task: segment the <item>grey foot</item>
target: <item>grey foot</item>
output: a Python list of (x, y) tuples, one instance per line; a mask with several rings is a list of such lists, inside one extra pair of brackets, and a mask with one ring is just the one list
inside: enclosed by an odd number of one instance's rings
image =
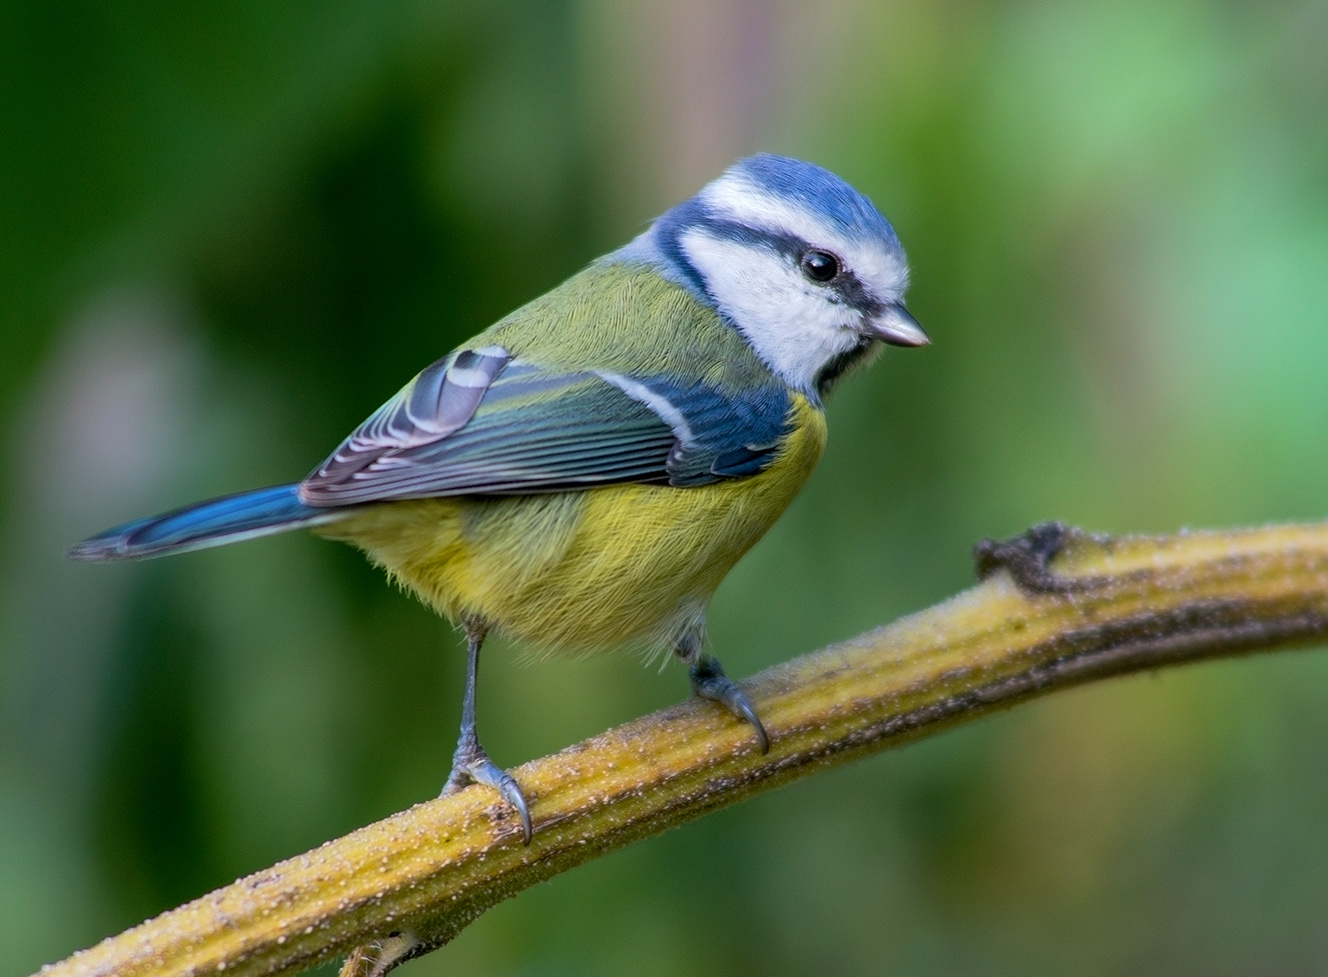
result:
[(524, 845), (530, 845), (533, 835), (532, 823), (527, 802), (519, 785), (511, 775), (493, 763), (476, 739), (462, 740), (454, 754), (452, 770), (440, 796), (447, 796), (460, 790), (472, 783), (476, 783), (495, 789), (505, 801), (515, 809), (522, 823)]
[(688, 669), (693, 690), (698, 696), (721, 703), (736, 716), (752, 725), (764, 754), (768, 754), (770, 747), (770, 739), (759, 717), (748, 699), (736, 684), (726, 676), (718, 660), (708, 655), (703, 655)]

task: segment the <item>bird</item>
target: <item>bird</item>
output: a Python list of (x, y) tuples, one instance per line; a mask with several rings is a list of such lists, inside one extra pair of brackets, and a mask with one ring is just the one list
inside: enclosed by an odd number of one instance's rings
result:
[(867, 197), (819, 165), (764, 152), (738, 161), (694, 196), (668, 210), (640, 234), (425, 368), (368, 418), (301, 482), (227, 495), (119, 526), (75, 544), (68, 555), (84, 561), (130, 560), (195, 550), (300, 528), (354, 545), (432, 608), (465, 629), (467, 666), (460, 734), (444, 796), (476, 783), (493, 788), (518, 815), (525, 845), (533, 836), (530, 806), (516, 778), (491, 761), (478, 736), (474, 701), (481, 648), (488, 633), (499, 633), (553, 653), (629, 645), (671, 653), (687, 666), (692, 690), (750, 724), (763, 753), (771, 741), (752, 703), (707, 649), (707, 607), (722, 579), (796, 497), (821, 457), (826, 438), (825, 398), (847, 373), (867, 363), (885, 346), (920, 347), (931, 341), (903, 302), (909, 276), (906, 254), (893, 227)]

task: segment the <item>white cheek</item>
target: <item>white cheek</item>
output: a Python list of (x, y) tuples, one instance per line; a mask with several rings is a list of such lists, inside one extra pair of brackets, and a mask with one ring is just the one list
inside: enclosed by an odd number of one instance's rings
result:
[(701, 273), (721, 311), (734, 322), (762, 361), (790, 385), (807, 392), (813, 391), (815, 376), (827, 362), (855, 345), (860, 337), (851, 330), (858, 318), (854, 311), (830, 300), (827, 292), (808, 282), (801, 273), (780, 256), (768, 250), (714, 237), (698, 229), (683, 234), (680, 243), (690, 262)]

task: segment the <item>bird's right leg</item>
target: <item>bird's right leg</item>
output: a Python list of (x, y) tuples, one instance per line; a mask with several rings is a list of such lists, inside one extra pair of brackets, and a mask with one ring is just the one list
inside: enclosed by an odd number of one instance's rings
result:
[(763, 754), (768, 753), (770, 748), (769, 736), (755, 709), (748, 698), (733, 680), (726, 675), (719, 661), (702, 650), (703, 638), (697, 634), (689, 634), (678, 640), (674, 647), (674, 655), (689, 666), (689, 676), (694, 695), (723, 704), (733, 715), (749, 723), (753, 728)]
[(524, 844), (529, 845), (533, 834), (528, 805), (520, 787), (512, 776), (492, 762), (480, 743), (476, 729), (475, 702), (480, 649), (486, 633), (486, 627), (480, 622), (466, 621), (465, 626), (467, 638), (468, 665), (459, 741), (453, 759), (452, 769), (441, 796), (447, 796), (473, 783), (478, 783), (494, 789), (517, 811), (522, 823)]

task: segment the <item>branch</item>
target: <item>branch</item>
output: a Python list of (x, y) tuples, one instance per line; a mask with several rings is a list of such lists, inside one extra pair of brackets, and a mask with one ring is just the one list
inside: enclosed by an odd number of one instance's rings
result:
[[(520, 826), (492, 791), (474, 788), (422, 804), (211, 893), (44, 970), (44, 977), (168, 977), (221, 972), (242, 977), (287, 974), (351, 953), (346, 972), (372, 974), (445, 943), (495, 903), (592, 858), (795, 779), (932, 733), (1049, 691), (1127, 672), (1320, 640), (1328, 633), (1328, 523), (1159, 537), (1098, 538), (1041, 526), (1011, 543), (979, 545), (980, 586), (889, 626), (766, 670), (743, 684), (773, 737), (769, 756), (759, 754), (749, 728), (710, 703), (690, 701), (645, 717), (513, 771), (532, 802), (536, 831), (532, 845), (522, 847)], [(1051, 570), (1045, 560), (1061, 549)]]

